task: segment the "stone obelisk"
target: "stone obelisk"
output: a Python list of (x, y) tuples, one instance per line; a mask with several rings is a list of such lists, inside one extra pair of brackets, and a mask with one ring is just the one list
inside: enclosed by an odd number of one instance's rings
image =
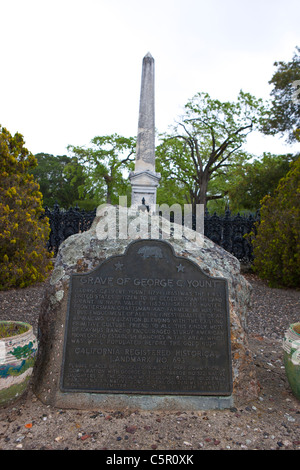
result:
[(156, 199), (156, 192), (160, 178), (160, 174), (155, 172), (155, 110), (154, 87), (154, 60), (149, 52), (143, 59), (142, 72), (139, 114), (136, 153), (135, 170), (129, 176), (132, 188), (131, 206), (134, 208), (147, 207), (150, 213), (155, 213)]

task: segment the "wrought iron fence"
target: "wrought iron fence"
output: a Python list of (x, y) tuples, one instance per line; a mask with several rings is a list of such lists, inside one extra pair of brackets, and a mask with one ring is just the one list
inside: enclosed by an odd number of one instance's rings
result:
[(66, 210), (68, 211), (60, 209), (59, 205), (55, 204), (52, 211), (46, 206), (43, 217), (49, 217), (50, 233), (47, 245), (47, 249), (54, 252), (54, 255), (56, 255), (59, 247), (62, 242), (70, 236), (82, 232), (87, 231), (91, 226), (96, 214), (96, 208), (92, 211), (86, 211), (77, 207)]
[(224, 249), (232, 254), (243, 263), (247, 264), (252, 262), (254, 258), (252, 245), (250, 239), (246, 235), (252, 233), (250, 232), (256, 233), (256, 222), (260, 221), (259, 211), (254, 214), (240, 215), (239, 213), (236, 215), (231, 215), (230, 211), (227, 209), (224, 216), (220, 216), (215, 213), (211, 215), (206, 211), (204, 219), (204, 234), (215, 243), (223, 247)]
[[(215, 243), (221, 246), (227, 251), (231, 253), (243, 263), (248, 263), (253, 261), (253, 252), (251, 243), (245, 235), (256, 231), (255, 224), (259, 219), (259, 211), (255, 214), (241, 215), (232, 215), (228, 209), (223, 216), (218, 215), (215, 213), (211, 215), (206, 210), (204, 218), (204, 234)], [(65, 239), (74, 234), (86, 231), (90, 228), (96, 215), (96, 208), (92, 211), (86, 211), (77, 207), (71, 208), (66, 211), (59, 208), (58, 204), (55, 204), (53, 210), (46, 207), (44, 217), (49, 217), (51, 231), (47, 245), (48, 250), (54, 252), (55, 256), (60, 245)]]

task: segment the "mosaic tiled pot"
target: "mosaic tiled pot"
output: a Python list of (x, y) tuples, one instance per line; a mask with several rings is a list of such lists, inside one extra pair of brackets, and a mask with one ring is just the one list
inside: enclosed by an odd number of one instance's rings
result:
[(37, 352), (37, 340), (33, 332), (32, 326), (26, 323), (10, 321), (0, 321), (0, 407), (9, 404), (20, 398), (27, 388), (30, 378), (32, 374)]
[(300, 322), (292, 324), (285, 333), (283, 341), (284, 357), (284, 364), (287, 378), (293, 393), (300, 401)]

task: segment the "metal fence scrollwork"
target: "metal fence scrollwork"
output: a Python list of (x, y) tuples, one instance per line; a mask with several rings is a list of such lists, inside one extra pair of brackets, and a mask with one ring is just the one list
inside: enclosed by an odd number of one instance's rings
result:
[(204, 221), (204, 234), (215, 243), (223, 247), (227, 251), (234, 255), (238, 259), (242, 262), (247, 263), (252, 262), (254, 258), (251, 242), (246, 235), (252, 232), (256, 233), (256, 222), (260, 221), (259, 213), (246, 215), (231, 215), (230, 211), (226, 210), (224, 217), (216, 214), (210, 215), (206, 210)]
[[(256, 232), (255, 224), (259, 219), (259, 211), (255, 214), (241, 215), (231, 215), (230, 211), (226, 209), (225, 216), (220, 216), (215, 213), (211, 215), (206, 210), (204, 218), (204, 235), (233, 255), (244, 263), (251, 263), (253, 260), (253, 252), (250, 240), (244, 236), (252, 232)], [(58, 204), (55, 204), (52, 211), (46, 207), (43, 217), (48, 217), (51, 229), (49, 239), (47, 243), (47, 249), (56, 255), (60, 244), (67, 238), (72, 235), (86, 231), (90, 228), (96, 215), (96, 208), (92, 211), (86, 211), (77, 207), (66, 210), (60, 209)]]
[(47, 243), (47, 248), (49, 251), (53, 251), (55, 256), (61, 243), (70, 236), (79, 233), (86, 231), (90, 228), (96, 215), (96, 208), (92, 211), (86, 211), (77, 207), (68, 209), (67, 211), (60, 209), (58, 204), (55, 204), (52, 211), (46, 207), (43, 217), (49, 217), (50, 231), (49, 239)]

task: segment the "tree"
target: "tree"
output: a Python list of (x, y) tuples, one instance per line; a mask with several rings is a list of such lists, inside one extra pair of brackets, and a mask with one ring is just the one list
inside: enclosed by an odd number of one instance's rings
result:
[[(56, 202), (63, 208), (67, 209), (73, 206), (85, 207), (86, 201), (92, 199), (93, 195), (86, 191), (85, 186), (86, 175), (84, 166), (80, 165), (76, 157), (71, 158), (65, 155), (61, 156), (56, 156), (45, 153), (40, 153), (35, 155), (38, 165), (31, 170), (40, 187), (43, 197), (44, 206), (53, 207)], [(96, 202), (92, 201), (93, 206), (96, 206)]]
[(238, 166), (233, 171), (230, 178), (228, 188), (229, 203), (231, 211), (240, 211), (244, 210), (255, 211), (260, 208), (260, 203), (264, 196), (274, 194), (279, 182), (289, 171), (291, 162), (297, 159), (292, 154), (282, 155), (273, 155), (269, 153), (264, 153), (262, 158), (251, 161)]
[(174, 204), (178, 204), (182, 206), (188, 203), (188, 201), (185, 195), (186, 190), (184, 186), (176, 181), (175, 179), (171, 179), (167, 177), (164, 177), (163, 172), (157, 163), (156, 169), (160, 172), (162, 176), (160, 180), (159, 185), (157, 189), (157, 205), (166, 204), (170, 206)]
[(292, 61), (288, 62), (279, 61), (274, 63), (277, 69), (269, 83), (274, 86), (271, 92), (272, 99), (270, 108), (262, 126), (262, 130), (265, 134), (272, 135), (279, 133), (286, 136), (287, 143), (293, 143), (300, 140), (300, 48), (297, 46)]
[(300, 284), (300, 156), (292, 165), (290, 170), (285, 177), (281, 179), (275, 192), (274, 196), (265, 196), (262, 202), (261, 213), (261, 221), (257, 228), (257, 234), (252, 241), (254, 252), (254, 268), (260, 277), (267, 280), (271, 286), (283, 287), (283, 286), (299, 288)]
[(114, 134), (111, 135), (94, 137), (91, 142), (92, 146), (88, 148), (70, 145), (68, 149), (73, 155), (77, 157), (79, 162), (86, 166), (88, 184), (98, 198), (99, 202), (106, 202), (110, 204), (118, 203), (118, 196), (127, 194), (129, 187), (129, 182), (124, 179), (124, 171), (133, 169), (133, 161), (135, 149), (135, 138), (131, 137), (127, 138)]
[(43, 213), (42, 202), (42, 195), (39, 190), (39, 186), (35, 181), (31, 173), (37, 162), (33, 155), (24, 147), (24, 141), (22, 135), (17, 132), (13, 137), (6, 128), (0, 126), (0, 290), (16, 287), (25, 287), (37, 281), (43, 281), (47, 272), (51, 268), (50, 255), (46, 249), (46, 243), (50, 232), (48, 218), (40, 219)]
[(216, 99), (212, 99), (207, 93), (198, 93), (185, 105), (185, 114), (181, 120), (173, 129), (173, 133), (161, 135), (162, 141), (156, 152), (162, 174), (165, 179), (172, 178), (185, 187), (187, 201), (195, 208), (197, 203), (206, 205), (207, 201), (224, 197), (224, 193), (217, 192), (212, 183), (214, 179), (221, 174), (226, 175), (231, 168), (232, 163), (242, 162), (251, 157), (242, 147), (247, 136), (258, 123), (264, 110), (262, 100), (256, 99), (249, 94), (240, 91), (236, 103), (222, 102)]

